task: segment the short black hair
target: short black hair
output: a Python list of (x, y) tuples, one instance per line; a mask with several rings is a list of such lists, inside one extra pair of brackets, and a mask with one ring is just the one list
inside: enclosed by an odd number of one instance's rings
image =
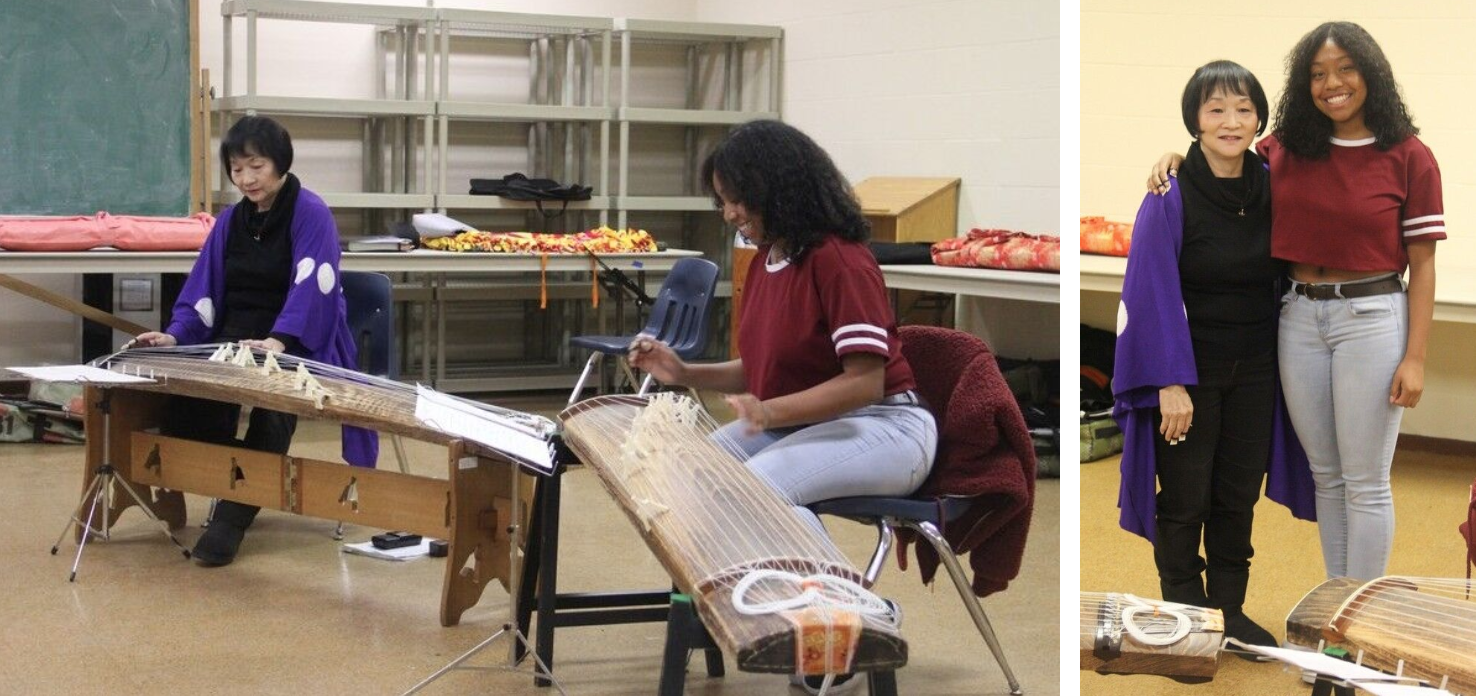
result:
[(1419, 132), (1401, 95), (1390, 64), (1379, 45), (1365, 29), (1352, 22), (1337, 21), (1323, 23), (1302, 37), (1286, 59), (1287, 82), (1278, 104), (1274, 134), (1286, 149), (1296, 155), (1319, 160), (1329, 155), (1334, 127), (1332, 121), (1317, 108), (1311, 95), (1311, 66), (1317, 53), (1329, 41), (1346, 52), (1358, 70), (1366, 91), (1362, 112), (1365, 126), (1376, 135), (1376, 148), (1387, 150)]
[(289, 171), (293, 161), (293, 147), (290, 135), (276, 120), (262, 116), (246, 116), (237, 121), (229, 130), (221, 142), (219, 154), (223, 170), (230, 173), (230, 157), (246, 157), (254, 154), (272, 160), (279, 175), (284, 175)]
[(1259, 123), (1255, 134), (1260, 135), (1265, 131), (1269, 118), (1268, 100), (1260, 83), (1253, 73), (1237, 63), (1226, 60), (1216, 60), (1198, 68), (1185, 86), (1181, 101), (1183, 121), (1191, 136), (1198, 139), (1201, 134), (1199, 123), (1199, 109), (1219, 89), (1226, 93), (1250, 98), (1256, 109)]
[(761, 216), (765, 235), (784, 242), (785, 252), (796, 262), (802, 260), (807, 251), (831, 233), (849, 241), (864, 241), (869, 237), (870, 227), (851, 188), (830, 157), (815, 141), (794, 127), (775, 120), (757, 120), (735, 126), (704, 161), (701, 170), (702, 185), (720, 208), (723, 202), (714, 189), (714, 176), (721, 180), (725, 194)]

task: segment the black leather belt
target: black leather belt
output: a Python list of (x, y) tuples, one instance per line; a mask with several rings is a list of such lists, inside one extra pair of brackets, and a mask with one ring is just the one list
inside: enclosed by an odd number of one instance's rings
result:
[(1391, 276), (1368, 282), (1309, 284), (1293, 281), (1293, 293), (1315, 300), (1348, 299), (1401, 292), (1405, 289), (1399, 276)]

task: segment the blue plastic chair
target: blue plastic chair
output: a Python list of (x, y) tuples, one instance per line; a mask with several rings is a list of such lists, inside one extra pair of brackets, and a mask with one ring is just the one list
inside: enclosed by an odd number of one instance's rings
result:
[[(394, 328), (394, 308), (391, 279), (381, 273), (358, 271), (342, 271), (340, 280), (345, 298), (347, 324), (356, 346), (359, 371), (370, 375), (392, 379), (398, 379), (398, 361), (393, 334)], [(389, 434), (401, 473), (407, 473), (407, 462), (403, 444), (398, 435)], [(339, 522), (332, 537), (337, 540), (343, 539), (343, 523)]]
[[(356, 271), (342, 271), (341, 281), (346, 303), (347, 323), (357, 348), (359, 370), (370, 375), (398, 380), (398, 358), (394, 336), (394, 306), (391, 280), (382, 273)], [(406, 457), (403, 444), (398, 435), (391, 434), (390, 438), (401, 473), (407, 472)]]
[[(936, 552), (960, 596), (970, 617), (1004, 673), (1013, 694), (1021, 694), (1021, 688), (1008, 663), (990, 623), (951, 547), (941, 532), (946, 524), (959, 518), (969, 509), (973, 499), (947, 496), (918, 495), (910, 497), (850, 497), (816, 502), (808, 506), (814, 513), (836, 516), (875, 526), (878, 530), (878, 543), (863, 576), (867, 587), (874, 584), (893, 546), (895, 528), (909, 529), (928, 542)], [(928, 371), (926, 375), (918, 374), (918, 391), (938, 419), (940, 434), (946, 423), (982, 422), (983, 414), (963, 412), (967, 409), (948, 409), (954, 389), (965, 377), (962, 369), (950, 370), (946, 367), (978, 369), (979, 361), (970, 357), (989, 353), (988, 346), (979, 338), (964, 332), (933, 327), (905, 326), (900, 328), (904, 353), (915, 372)], [(946, 440), (939, 443), (940, 453), (948, 447)]]
[(383, 274), (359, 271), (342, 271), (341, 282), (346, 302), (347, 322), (357, 348), (360, 371), (371, 375), (398, 379), (398, 364), (393, 337), (394, 313), (391, 280)]
[[(691, 360), (700, 356), (705, 349), (708, 337), (707, 324), (711, 302), (716, 290), (718, 267), (713, 262), (698, 258), (687, 258), (677, 261), (664, 281), (658, 294), (652, 303), (649, 319), (639, 334), (649, 335), (667, 343), (682, 360)], [(577, 401), (594, 366), (604, 356), (615, 356), (630, 381), (635, 381), (625, 358), (636, 335), (626, 336), (576, 336), (569, 340), (569, 346), (590, 349), (592, 353), (567, 401), (571, 405)], [(638, 393), (644, 394), (650, 389), (653, 379), (647, 374)]]

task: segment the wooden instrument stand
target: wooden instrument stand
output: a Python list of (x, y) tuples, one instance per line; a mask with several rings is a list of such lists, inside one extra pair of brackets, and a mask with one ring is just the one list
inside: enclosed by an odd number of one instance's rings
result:
[[(448, 541), (448, 548), (439, 619), (443, 626), (456, 625), (465, 611), (475, 605), (490, 582), (496, 580), (509, 592), (514, 569), (509, 547), (513, 525), (524, 525), (526, 520), (513, 520), (511, 464), (458, 439), (425, 439), (446, 444), (448, 477), (441, 479), (167, 437), (149, 431), (159, 427), (170, 395), (145, 388), (110, 387), (106, 395), (97, 386), (85, 389), (87, 441), (83, 488), (86, 492), (100, 465), (111, 464), (120, 484), (134, 490), (155, 515), (177, 530), (187, 522), (183, 491), (291, 513), (385, 529), (403, 530)], [(115, 496), (105, 526), (114, 525), (120, 512), (138, 503), (131, 495)], [(522, 494), (530, 499), (533, 485), (522, 485)], [(102, 406), (105, 396), (112, 401), (105, 414)], [(76, 535), (79, 543), (84, 530), (79, 527)], [(519, 507), (526, 512), (529, 500)]]

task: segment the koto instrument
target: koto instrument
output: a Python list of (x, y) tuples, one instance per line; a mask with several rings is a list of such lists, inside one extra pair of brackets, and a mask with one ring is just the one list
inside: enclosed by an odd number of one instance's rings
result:
[[(493, 579), (509, 588), (513, 574), (508, 554), (510, 529), (527, 521), (511, 519), (512, 463), (539, 470), (549, 463), (556, 426), (548, 419), (462, 400), (426, 389), (308, 360), (225, 344), (127, 350), (95, 361), (96, 366), (149, 382), (87, 387), (86, 432), (106, 435), (88, 438), (85, 491), (100, 465), (111, 464), (125, 485), (136, 488), (155, 514), (175, 528), (185, 524), (183, 492), (383, 529), (404, 530), (448, 541), (448, 555), (440, 615), (442, 625), (454, 625)], [(190, 396), (264, 408), (406, 436), (446, 446), (447, 478), (427, 477), (181, 439), (157, 434), (170, 395)], [(105, 519), (110, 527), (119, 513), (135, 503), (130, 496), (118, 496)], [(525, 511), (533, 486), (522, 485)]]
[(1214, 677), (1218, 666), (1218, 656), (1223, 643), (1224, 622), (1222, 613), (1218, 610), (1141, 598), (1128, 594), (1082, 592), (1080, 598), (1080, 669), (1104, 673), (1147, 674), (1180, 677)]
[(1476, 696), (1476, 584), (1471, 580), (1390, 576), (1369, 581), (1341, 578), (1326, 581), (1303, 597), (1287, 618), (1287, 636), (1290, 643), (1320, 651), (1325, 646), (1345, 648), (1364, 666), (1425, 680), (1454, 693)]
[(596, 473), (630, 518), (681, 591), (690, 595), (713, 638), (747, 671), (814, 675), (897, 668), (906, 664), (907, 648), (899, 633), (893, 608), (861, 586), (862, 577), (822, 530), (802, 516), (747, 467), (737, 448), (716, 435), (717, 424), (690, 398), (663, 392), (649, 397), (607, 396), (579, 402), (560, 415), (567, 443)]

